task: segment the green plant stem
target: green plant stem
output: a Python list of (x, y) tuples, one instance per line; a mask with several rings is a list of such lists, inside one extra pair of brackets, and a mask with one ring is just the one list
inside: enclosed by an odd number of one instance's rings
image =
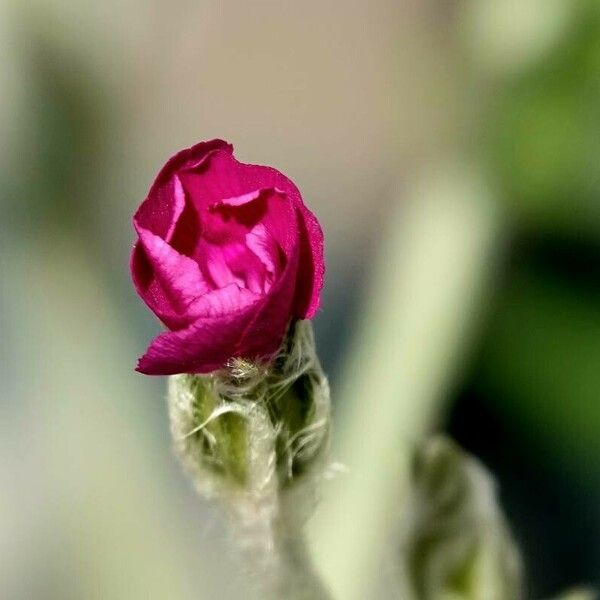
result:
[(335, 597), (346, 600), (381, 597), (373, 587), (383, 571), (393, 570), (393, 564), (386, 569), (391, 535), (409, 484), (409, 465), (413, 447), (434, 427), (442, 409), (445, 394), (453, 379), (471, 329), (477, 321), (477, 302), (493, 270), (498, 242), (498, 222), (495, 207), (477, 173), (457, 167), (427, 174), (422, 185), (417, 187), (405, 206), (396, 205), (370, 289), (375, 290), (365, 311), (337, 394), (344, 412), (336, 420), (333, 457), (347, 467), (348, 471), (331, 484), (312, 526), (316, 561)]
[(319, 579), (310, 560), (306, 545), (304, 527), (306, 518), (312, 511), (315, 480), (310, 478), (292, 485), (289, 489), (281, 489), (276, 470), (276, 432), (273, 427), (267, 409), (258, 405), (247, 422), (249, 443), (248, 456), (248, 479), (244, 491), (234, 490), (221, 496), (221, 500), (228, 514), (233, 536), (244, 560), (247, 571), (265, 600), (327, 600), (329, 596)]
[(255, 587), (261, 591), (261, 597), (270, 600), (328, 600), (330, 597), (316, 573), (309, 556), (303, 528), (303, 521), (298, 519), (292, 507), (283, 507), (275, 499), (264, 496), (257, 498), (230, 498), (228, 509), (233, 535), (242, 554), (247, 571), (255, 582)]

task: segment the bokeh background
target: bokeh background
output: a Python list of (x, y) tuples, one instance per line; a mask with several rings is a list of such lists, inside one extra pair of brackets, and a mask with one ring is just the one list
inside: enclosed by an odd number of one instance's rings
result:
[[(0, 597), (12, 600), (253, 598), (217, 510), (196, 498), (171, 454), (162, 378), (147, 378), (133, 372), (135, 361), (160, 326), (132, 293), (127, 258), (133, 238), (130, 218), (158, 169), (171, 153), (200, 139), (222, 137), (233, 142), (240, 160), (274, 165), (295, 180), (326, 231), (328, 275), (316, 328), (321, 358), (331, 378), (335, 406), (337, 458), (353, 472), (356, 450), (388, 436), (410, 446), (423, 431), (445, 430), (484, 462), (498, 480), (502, 505), (525, 558), (529, 596), (541, 599), (576, 583), (600, 584), (600, 4), (595, 0), (257, 0), (143, 0), (1, 0), (0, 5), (0, 269)], [(358, 547), (372, 522), (347, 522), (343, 502), (336, 514), (346, 530), (343, 541), (323, 528), (313, 536), (319, 567), (335, 554), (342, 563), (349, 544)], [(385, 430), (352, 428), (360, 414), (380, 421), (386, 419)], [(376, 597), (396, 597), (382, 584)], [(395, 559), (386, 552), (386, 570)]]

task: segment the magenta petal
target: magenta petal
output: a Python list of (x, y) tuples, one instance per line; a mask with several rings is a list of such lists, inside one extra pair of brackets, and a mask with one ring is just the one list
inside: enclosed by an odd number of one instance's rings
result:
[(263, 359), (267, 359), (277, 352), (291, 318), (291, 311), (293, 299), (294, 287), (293, 282), (296, 276), (298, 260), (296, 254), (287, 265), (281, 277), (273, 286), (262, 302), (260, 307), (248, 325), (236, 349), (236, 356), (247, 357), (259, 357)]
[(203, 271), (216, 288), (221, 288), (233, 283), (257, 293), (266, 291), (267, 275), (265, 267), (258, 257), (242, 242), (234, 242), (222, 245), (211, 244), (204, 242), (200, 247), (202, 251), (202, 267)]
[(300, 209), (302, 215), (301, 224), (302, 249), (300, 255), (300, 263), (298, 271), (298, 287), (295, 302), (295, 314), (300, 318), (311, 319), (315, 316), (320, 304), (320, 294), (323, 286), (325, 269), (324, 256), (324, 239), (322, 230), (314, 214), (302, 203)]
[(247, 246), (259, 259), (267, 271), (270, 275), (275, 275), (279, 272), (280, 266), (280, 258), (279, 254), (280, 250), (278, 245), (273, 237), (267, 229), (262, 223), (258, 223), (255, 227), (246, 234), (245, 242)]
[(238, 206), (242, 206), (251, 202), (259, 198), (265, 190), (261, 189), (259, 189), (234, 197), (223, 199), (213, 204), (210, 208), (214, 209), (217, 207), (225, 205), (234, 207)]
[(151, 375), (167, 375), (179, 373), (207, 373), (223, 367), (232, 355), (232, 351), (247, 324), (251, 311), (255, 309), (250, 305), (244, 310), (224, 316), (200, 318), (183, 330), (162, 333), (153, 340), (146, 352), (138, 361), (137, 371)]
[[(269, 214), (266, 215), (264, 221), (284, 249), (286, 248), (286, 238), (301, 238), (302, 242), (298, 270), (298, 277), (296, 295), (294, 302), (294, 315), (299, 318), (313, 318), (317, 311), (320, 301), (320, 293), (323, 285), (325, 268), (324, 261), (323, 232), (316, 218), (303, 202), (300, 192), (293, 182), (284, 175), (272, 167), (238, 163), (240, 170), (240, 177), (249, 188), (270, 188), (278, 191), (280, 195), (285, 194), (287, 201), (300, 211), (301, 218), (295, 230), (291, 228), (289, 219), (273, 218), (269, 221)], [(270, 208), (277, 210), (278, 206), (269, 204)]]
[(177, 221), (183, 211), (185, 202), (184, 191), (180, 181), (176, 178), (172, 178), (158, 186), (154, 186), (148, 196), (140, 206), (134, 216), (134, 223), (137, 222), (150, 231), (166, 240), (171, 235)]
[(136, 227), (140, 241), (148, 259), (154, 270), (155, 275), (174, 307), (179, 311), (185, 311), (193, 301), (211, 289), (206, 282), (197, 263), (188, 257), (180, 254), (172, 248), (161, 238), (136, 224)]
[(185, 190), (196, 206), (198, 210), (203, 211), (225, 198), (232, 198), (254, 191), (256, 187), (247, 188), (239, 176), (238, 162), (232, 157), (231, 148), (220, 148), (210, 153), (198, 164), (189, 166), (178, 173)]
[(235, 260), (236, 256), (244, 253), (247, 249), (239, 242), (237, 243), (231, 243), (223, 246), (206, 243), (202, 245), (203, 255), (206, 272), (216, 287), (221, 288), (233, 283), (244, 284), (242, 280), (238, 278), (232, 267), (231, 263)]
[(174, 225), (183, 208), (183, 201), (182, 188), (180, 178), (175, 181), (174, 176), (182, 169), (198, 165), (207, 160), (211, 154), (220, 151), (231, 154), (233, 150), (232, 146), (221, 140), (214, 140), (201, 143), (181, 151), (171, 158), (161, 170), (151, 187), (147, 196), (136, 212), (134, 220), (144, 228), (165, 239), (172, 233)]
[[(242, 195), (219, 201), (209, 206), (209, 215), (221, 214), (225, 217), (230, 217), (226, 224), (228, 230), (233, 231), (233, 221), (242, 227), (244, 235), (261, 222), (267, 229), (270, 234), (285, 253), (297, 242), (299, 232), (297, 223), (296, 204), (288, 197), (286, 193), (274, 187), (266, 186)], [(206, 227), (211, 229), (208, 222)]]
[(189, 325), (189, 318), (185, 315), (179, 314), (159, 282), (154, 275), (154, 271), (139, 241), (134, 247), (131, 258), (131, 266), (132, 278), (137, 291), (140, 296), (143, 300), (162, 322), (172, 329), (178, 329)]
[[(300, 247), (296, 245), (291, 250), (287, 257), (287, 262), (283, 272), (279, 278), (273, 285), (248, 325), (237, 347), (236, 356), (269, 358), (278, 350), (288, 325), (291, 319), (291, 309), (294, 298), (295, 284), (298, 268)], [(298, 226), (294, 221), (290, 226)]]
[(241, 288), (237, 284), (233, 283), (219, 289), (210, 291), (193, 302), (189, 307), (189, 314), (195, 317), (203, 317), (207, 316), (214, 317), (234, 313), (260, 300), (261, 296), (245, 288)]

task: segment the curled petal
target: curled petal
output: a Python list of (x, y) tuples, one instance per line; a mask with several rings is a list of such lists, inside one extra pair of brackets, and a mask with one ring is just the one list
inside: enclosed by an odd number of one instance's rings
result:
[(156, 277), (175, 308), (179, 312), (184, 312), (196, 298), (206, 293), (211, 289), (205, 280), (197, 263), (188, 257), (180, 254), (161, 238), (140, 226), (136, 224), (136, 228), (139, 236), (140, 242), (153, 269)]
[(174, 225), (183, 210), (183, 186), (179, 174), (180, 170), (201, 165), (209, 159), (212, 154), (219, 152), (231, 155), (233, 149), (231, 145), (221, 140), (214, 140), (207, 142), (203, 142), (192, 147), (181, 151), (172, 157), (161, 170), (153, 183), (147, 196), (135, 214), (134, 219), (138, 224), (164, 239), (168, 239), (168, 234), (172, 233)]
[(325, 269), (324, 258), (324, 239), (322, 230), (319, 223), (314, 215), (305, 205), (301, 203), (300, 210), (302, 216), (300, 223), (302, 245), (298, 275), (298, 284), (295, 302), (295, 313), (298, 318), (311, 319), (316, 315), (320, 304), (320, 294), (323, 286)]
[(178, 174), (186, 191), (200, 211), (206, 211), (210, 206), (223, 199), (236, 197), (252, 191), (257, 188), (248, 188), (239, 176), (238, 162), (232, 157), (232, 148), (227, 146), (217, 148), (206, 154), (202, 161), (195, 164), (191, 163), (186, 167), (180, 170)]
[(171, 329), (178, 329), (187, 326), (189, 319), (186, 315), (178, 312), (169, 297), (156, 277), (152, 266), (149, 262), (145, 252), (139, 240), (134, 246), (131, 258), (131, 266), (132, 278), (136, 289), (140, 297), (164, 324)]
[(236, 356), (268, 358), (277, 351), (291, 318), (291, 314), (294, 298), (295, 286), (298, 270), (300, 249), (297, 244), (288, 255), (284, 270), (256, 310), (236, 348)]
[(223, 316), (240, 310), (260, 300), (262, 296), (247, 289), (239, 286), (235, 283), (231, 283), (225, 287), (211, 291), (195, 300), (189, 307), (189, 313), (195, 317), (203, 317), (208, 316), (212, 317)]
[(302, 246), (298, 269), (298, 276), (293, 311), (296, 318), (313, 318), (319, 308), (320, 294), (324, 280), (324, 247), (322, 230), (316, 218), (303, 202), (300, 192), (293, 182), (280, 172), (270, 167), (240, 163), (236, 161), (240, 173), (239, 177), (250, 188), (270, 188), (278, 193), (280, 197), (286, 198), (286, 203), (299, 210), (300, 218), (293, 227), (289, 217), (275, 213), (280, 208), (276, 204), (270, 205), (271, 209), (263, 221), (285, 250), (289, 245), (290, 238), (296, 239), (300, 238)]
[(223, 199), (213, 204), (210, 208), (214, 210), (216, 208), (223, 206), (230, 206), (234, 207), (238, 206), (242, 206), (251, 202), (259, 198), (263, 192), (268, 191), (263, 189), (256, 189), (256, 190), (233, 197), (229, 198)]
[(254, 309), (251, 305), (240, 311), (222, 316), (201, 317), (183, 330), (165, 332), (156, 337), (138, 363), (137, 371), (151, 375), (167, 375), (179, 373), (207, 373), (223, 367), (232, 354), (232, 350), (236, 345)]
[(262, 223), (259, 223), (251, 230), (246, 234), (245, 241), (247, 246), (259, 259), (267, 271), (273, 276), (279, 272), (280, 264), (279, 247), (273, 237)]

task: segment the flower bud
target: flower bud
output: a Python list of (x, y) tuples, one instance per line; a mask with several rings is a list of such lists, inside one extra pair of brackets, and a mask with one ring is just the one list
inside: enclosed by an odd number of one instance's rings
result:
[(131, 275), (138, 294), (168, 329), (155, 338), (139, 361), (137, 371), (152, 375), (167, 375), (183, 373), (203, 374), (223, 369), (232, 358), (271, 359), (281, 345), (290, 321), (313, 318), (319, 306), (324, 274), (323, 234), (317, 219), (304, 203), (298, 189), (290, 179), (271, 167), (241, 163), (233, 156), (233, 147), (221, 139), (197, 144), (176, 154), (164, 166), (132, 219), (138, 238), (131, 255)]
[(209, 496), (248, 491), (259, 496), (272, 486), (283, 491), (304, 475), (315, 472), (314, 468), (326, 454), (329, 430), (330, 402), (328, 384), (316, 355), (311, 321), (297, 321), (291, 325), (281, 348), (273, 360), (265, 364), (242, 359), (231, 359), (225, 368), (206, 375), (181, 374), (170, 376), (168, 397), (172, 432), (177, 452), (202, 493)]
[(520, 600), (523, 596), (521, 558), (498, 504), (494, 480), (481, 464), (447, 438), (440, 436), (429, 441), (416, 457), (411, 495), (402, 521), (400, 582), (403, 587), (400, 597), (406, 600)]

